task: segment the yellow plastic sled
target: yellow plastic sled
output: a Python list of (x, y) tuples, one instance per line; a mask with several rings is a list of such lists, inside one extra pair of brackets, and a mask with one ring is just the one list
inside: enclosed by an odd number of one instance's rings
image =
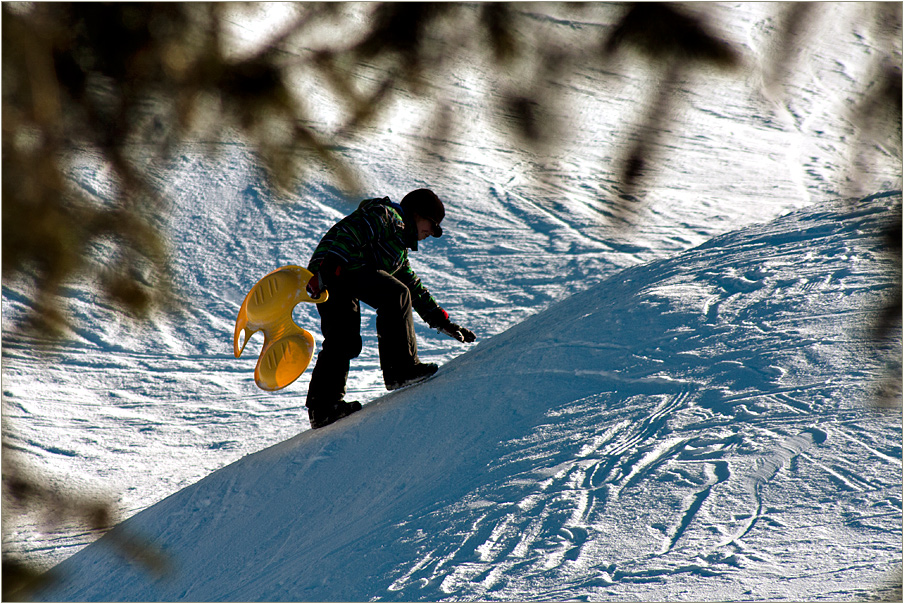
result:
[[(234, 353), (236, 358), (240, 357), (251, 336), (258, 331), (264, 331), (264, 344), (255, 369), (255, 382), (263, 390), (274, 391), (284, 388), (300, 377), (309, 364), (314, 352), (314, 337), (292, 320), (292, 313), (296, 305), (301, 302), (319, 303), (328, 300), (328, 291), (315, 300), (307, 293), (306, 286), (313, 273), (299, 266), (289, 265), (275, 270), (264, 277), (252, 287), (243, 302), (237, 317), (234, 335)], [(244, 331), (244, 342), (239, 346), (239, 334)]]

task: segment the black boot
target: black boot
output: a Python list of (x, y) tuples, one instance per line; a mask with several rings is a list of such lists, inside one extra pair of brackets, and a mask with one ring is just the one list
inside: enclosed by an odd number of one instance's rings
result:
[(418, 382), (427, 379), (438, 371), (438, 365), (431, 363), (418, 363), (402, 371), (394, 371), (389, 374), (384, 373), (384, 379), (387, 390), (395, 390)]
[(330, 405), (319, 405), (315, 407), (309, 407), (308, 411), (310, 422), (312, 429), (320, 428), (330, 424), (361, 409), (362, 405), (357, 401), (345, 402), (347, 401), (339, 401)]

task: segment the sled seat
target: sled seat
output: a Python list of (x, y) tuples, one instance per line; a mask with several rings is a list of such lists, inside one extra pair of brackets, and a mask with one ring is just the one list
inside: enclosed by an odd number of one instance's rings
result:
[[(314, 352), (314, 338), (310, 333), (296, 324), (292, 318), (294, 307), (301, 302), (319, 303), (328, 300), (328, 293), (324, 292), (316, 301), (306, 292), (306, 286), (312, 275), (306, 268), (290, 265), (274, 270), (256, 283), (245, 297), (237, 317), (234, 334), (234, 353), (236, 358), (240, 357), (251, 336), (258, 331), (264, 332), (264, 343), (255, 370), (255, 382), (263, 390), (274, 391), (284, 388), (300, 377), (309, 364)], [(240, 346), (240, 333), (244, 333), (244, 339)]]

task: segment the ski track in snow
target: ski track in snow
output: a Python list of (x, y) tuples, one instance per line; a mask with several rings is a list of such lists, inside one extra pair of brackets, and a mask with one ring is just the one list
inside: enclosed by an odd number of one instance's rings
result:
[[(820, 349), (833, 355), (846, 348), (839, 340), (855, 338), (857, 320), (834, 309), (840, 297), (875, 299), (884, 286), (870, 270), (838, 269), (838, 257), (874, 260), (875, 250), (855, 250), (843, 227), (821, 221), (812, 232), (805, 228), (770, 236), (769, 229), (724, 253), (734, 235), (724, 237), (696, 252), (692, 263), (683, 256), (649, 271), (667, 278), (638, 290), (641, 304), (661, 304), (663, 317), (674, 316), (675, 331), (633, 337), (652, 353), (634, 366), (623, 356), (624, 377), (603, 371), (614, 389), (547, 412), (549, 419), (526, 436), (506, 443), (498, 460), (486, 473), (505, 477), (476, 489), (461, 500), (408, 521), (413, 529), (407, 540), (429, 544), (390, 587), (390, 600), (420, 599), (420, 593), (446, 593), (450, 599), (508, 600), (530, 594), (532, 599), (630, 597), (639, 582), (648, 586), (644, 597), (674, 597), (675, 585), (690, 576), (723, 577), (751, 568), (801, 581), (807, 573), (772, 554), (776, 536), (831, 527), (827, 509), (808, 509), (806, 526), (792, 526), (798, 504), (775, 491), (772, 483), (805, 481), (815, 473), (814, 487), (842, 494), (838, 503), (851, 517), (865, 492), (877, 496), (867, 517), (890, 530), (900, 522), (894, 479), (875, 481), (870, 471), (823, 451), (861, 441), (849, 433), (864, 429), (857, 408), (834, 408), (853, 385), (818, 372), (858, 364), (851, 357), (806, 363), (807, 372), (799, 376), (793, 366)], [(888, 442), (895, 457), (876, 451), (868, 452), (869, 464), (890, 461), (900, 472), (900, 446)], [(856, 552), (859, 544), (835, 553), (857, 569), (868, 562)], [(629, 541), (609, 542), (610, 527), (635, 527)], [(730, 597), (777, 597), (752, 586)], [(668, 363), (671, 381), (657, 378), (656, 356)], [(583, 346), (566, 329), (559, 347)], [(588, 344), (583, 347), (619, 351), (624, 347)], [(730, 391), (707, 390), (708, 383), (729, 385)], [(799, 263), (810, 248), (819, 260)], [(772, 250), (763, 269), (763, 244)], [(789, 324), (806, 326), (801, 338)], [(830, 307), (822, 311), (821, 289)], [(790, 348), (785, 340), (793, 336), (798, 343)], [(843, 591), (843, 580), (828, 581)], [(548, 360), (538, 367), (562, 365)]]

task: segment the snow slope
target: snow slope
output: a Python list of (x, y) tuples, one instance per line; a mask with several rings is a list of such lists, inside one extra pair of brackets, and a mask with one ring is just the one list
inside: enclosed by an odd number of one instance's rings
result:
[[(288, 199), (278, 197), (257, 168), (253, 151), (235, 138), (188, 143), (167, 161), (148, 161), (149, 176), (172, 205), (163, 212), (183, 312), (137, 324), (124, 319), (88, 286), (73, 284), (63, 292), (76, 326), (69, 340), (49, 350), (39, 341), (17, 336), (13, 327), (35, 301), (26, 284), (3, 282), (2, 384), (4, 455), (58, 485), (82, 494), (110, 497), (126, 519), (246, 456), (296, 437), (309, 428), (303, 401), (310, 372), (284, 391), (268, 394), (255, 388), (252, 373), (260, 340), (252, 341), (241, 360), (232, 358), (233, 323), (243, 296), (257, 279), (284, 263), (305, 264), (323, 231), (367, 195), (399, 198), (414, 187), (433, 186), (448, 204), (444, 238), (427, 242), (411, 258), (419, 274), (455, 320), (477, 332), (483, 351), (498, 344), (490, 340), (528, 317), (599, 284), (633, 266), (670, 257), (727, 232), (827, 200), (902, 188), (900, 148), (877, 144), (855, 159), (851, 143), (862, 135), (850, 114), (870, 94), (879, 63), (900, 64), (900, 41), (892, 57), (867, 4), (823, 3), (820, 20), (786, 66), (795, 76), (765, 92), (762, 77), (782, 25), (783, 3), (704, 3), (682, 7), (707, 14), (716, 30), (742, 53), (748, 69), (732, 74), (697, 71), (677, 80), (673, 118), (639, 196), (629, 204), (630, 225), (619, 219), (618, 158), (630, 143), (660, 74), (641, 61), (589, 62), (558, 78), (563, 101), (553, 119), (560, 145), (549, 158), (532, 157), (502, 133), (496, 119), (508, 81), (479, 60), (446, 66), (428, 94), (457, 118), (442, 141), (431, 137), (424, 100), (401, 95), (383, 122), (336, 147), (363, 181), (360, 194), (340, 194), (327, 176), (313, 169)], [(459, 478), (475, 495), (456, 513), (461, 521), (435, 550), (418, 549), (416, 532), (391, 580), (398, 598), (414, 597), (411, 586), (441, 578), (451, 587), (469, 572), (493, 567), (477, 584), (519, 571), (490, 564), (504, 554), (513, 526), (542, 534), (542, 524), (506, 523), (489, 508), (478, 484)], [(718, 319), (754, 302), (741, 294), (765, 295), (769, 274), (726, 269), (697, 283), (667, 286), (644, 304), (686, 300), (690, 315)], [(605, 37), (624, 10), (619, 4), (524, 4), (518, 23), (525, 31), (567, 45), (577, 38)], [(3, 549), (50, 568), (97, 538), (79, 525), (46, 528), (40, 519), (4, 509)], [(349, 395), (369, 404), (383, 394), (371, 309), (364, 309), (364, 352), (355, 362)], [(513, 460), (511, 485), (497, 460), (491, 465), (500, 489), (519, 488), (518, 438), (529, 448), (538, 425), (577, 421), (561, 401), (562, 415), (529, 420), (497, 435), (509, 447), (491, 458)], [(100, 205), (116, 203), (116, 186), (101, 159), (84, 149), (73, 164), (71, 183)], [(654, 343), (650, 351), (618, 349), (642, 336), (613, 331), (611, 378), (624, 377), (624, 366), (646, 362), (669, 369), (671, 340)], [(697, 381), (730, 377), (743, 387), (741, 361), (755, 378), (760, 356), (730, 358), (732, 341), (712, 346), (719, 363), (699, 361)], [(417, 325), (422, 358), (454, 368), (453, 359), (471, 349)], [(682, 493), (719, 492), (722, 467), (701, 462), (675, 475)], [(782, 294), (842, 285), (843, 270), (867, 269), (858, 265), (803, 282), (770, 291), (770, 304), (783, 305)], [(561, 389), (566, 401), (569, 388), (603, 378), (568, 369), (538, 388)], [(678, 534), (675, 551), (694, 530), (673, 519), (649, 521), (667, 545)], [(331, 130), (330, 99), (308, 81), (305, 103), (325, 110), (320, 130)], [(665, 403), (665, 393), (652, 402), (643, 398), (611, 407), (630, 423), (644, 405)], [(837, 301), (840, 321), (862, 320), (858, 295)], [(655, 458), (661, 443), (649, 435), (635, 442), (631, 455)], [(834, 339), (824, 338), (803, 348), (820, 363), (833, 353)], [(321, 339), (315, 310), (301, 304), (295, 319)], [(476, 539), (486, 543), (475, 560), (454, 554), (458, 536), (464, 552)], [(633, 305), (621, 314), (662, 326), (652, 308), (644, 320)], [(757, 268), (784, 261), (764, 245)], [(676, 342), (696, 346), (689, 328), (674, 327)], [(431, 501), (439, 531), (453, 515)], [(574, 545), (562, 564), (588, 566)], [(115, 262), (101, 241), (95, 250), (98, 262)], [(808, 392), (776, 396), (781, 401), (810, 400)], [(236, 19), (236, 35), (253, 35), (244, 19)], [(634, 582), (657, 569), (636, 564)], [(777, 330), (810, 328), (782, 319)], [(585, 536), (568, 528), (563, 535), (577, 543)], [(861, 160), (855, 183), (850, 182), (854, 159)], [(861, 370), (834, 364), (845, 377)], [(772, 438), (764, 432), (759, 448), (768, 449)], [(507, 376), (485, 378), (514, 387)], [(682, 363), (693, 362), (695, 352), (682, 352)], [(467, 514), (472, 508), (486, 515), (485, 521)], [(443, 572), (465, 560), (447, 580)], [(477, 536), (464, 544), (472, 523)], [(343, 10), (368, 10), (351, 2)], [(811, 371), (802, 360), (793, 371)], [(629, 566), (621, 562), (610, 579)], [(822, 465), (841, 475), (830, 460)]]
[(129, 519), (111, 535), (142, 535), (169, 555), (175, 573), (157, 580), (109, 548), (110, 535), (58, 565), (62, 584), (41, 594), (42, 600), (163, 601), (564, 600), (852, 600), (870, 596), (901, 559), (901, 418), (880, 414), (869, 406), (875, 385), (900, 349), (871, 346), (863, 317), (889, 300), (894, 285), (879, 233), (900, 213), (900, 191), (852, 202), (827, 203), (719, 237), (670, 258), (634, 266), (535, 315), (450, 361), (427, 383), (375, 399), (359, 413), (323, 430), (308, 431), (229, 465)]

